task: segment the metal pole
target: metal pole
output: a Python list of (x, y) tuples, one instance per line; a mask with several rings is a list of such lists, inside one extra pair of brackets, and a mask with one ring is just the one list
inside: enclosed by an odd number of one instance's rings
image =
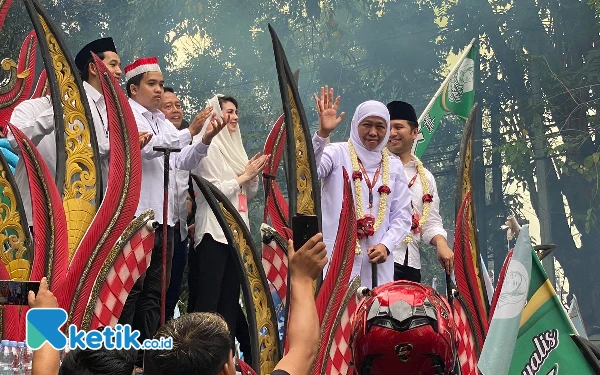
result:
[(450, 306), (453, 312), (453, 299), (452, 284), (452, 280), (451, 275), (450, 275), (446, 273), (445, 275), (446, 279), (446, 286), (447, 298)]
[(372, 284), (371, 289), (373, 289), (378, 286), (378, 265), (375, 263), (373, 263), (372, 266)]
[(165, 324), (166, 316), (166, 287), (167, 283), (166, 276), (167, 261), (166, 263), (167, 251), (168, 221), (168, 205), (169, 189), (170, 155), (171, 152), (178, 152), (182, 149), (177, 148), (159, 147), (153, 147), (154, 151), (163, 152), (164, 156), (164, 189), (163, 212), (163, 222), (162, 231), (163, 235), (162, 242), (162, 269), (161, 301), (160, 324), (161, 326)]

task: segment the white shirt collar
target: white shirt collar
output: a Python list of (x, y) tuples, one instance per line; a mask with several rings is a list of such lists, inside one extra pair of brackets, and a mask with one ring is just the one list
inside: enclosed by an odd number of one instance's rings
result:
[(103, 95), (91, 85), (88, 82), (84, 81), (83, 84), (84, 88), (86, 92), (92, 99), (95, 103), (97, 103), (101, 100), (103, 100)]
[(147, 109), (140, 104), (136, 102), (133, 98), (129, 98), (129, 102), (131, 107), (139, 113), (145, 116), (146, 117), (153, 117), (151, 116), (157, 117), (166, 122), (166, 118), (163, 113), (159, 110), (152, 112)]
[[(406, 167), (416, 167), (418, 159), (415, 155), (411, 154), (411, 161), (405, 164), (403, 162), (403, 166)], [(390, 152), (389, 154), (397, 159), (402, 162), (402, 159), (397, 155)]]
[(418, 159), (415, 155), (411, 154), (411, 159), (407, 164), (406, 162), (405, 166), (416, 166), (418, 161)]

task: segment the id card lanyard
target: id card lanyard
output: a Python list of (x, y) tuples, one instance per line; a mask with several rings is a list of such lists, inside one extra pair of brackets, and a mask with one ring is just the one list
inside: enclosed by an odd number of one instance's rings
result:
[(240, 213), (247, 212), (248, 210), (247, 201), (247, 197), (244, 191), (243, 184), (240, 188), (240, 193), (238, 196), (238, 210)]

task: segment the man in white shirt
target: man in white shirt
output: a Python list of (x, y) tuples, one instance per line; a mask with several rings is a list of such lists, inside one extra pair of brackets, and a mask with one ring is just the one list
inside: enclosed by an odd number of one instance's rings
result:
[[(187, 223), (189, 214), (191, 213), (191, 205), (192, 201), (189, 192), (189, 184), (190, 172), (185, 170), (177, 169), (172, 169), (170, 174), (169, 199), (169, 211), (173, 214), (174, 230), (174, 247), (170, 282), (166, 297), (166, 319), (169, 320), (173, 318), (175, 307), (179, 298), (184, 270), (187, 260), (189, 244), (188, 229)], [(181, 103), (171, 87), (165, 87), (161, 104), (159, 109), (165, 116), (178, 130), (182, 130), (183, 116), (183, 112)]]
[(394, 259), (394, 280), (407, 280), (421, 282), (419, 243), (422, 237), (424, 242), (436, 247), (439, 261), (447, 274), (451, 274), (453, 269), (453, 253), (447, 243), (447, 237), (439, 212), (440, 198), (438, 194), (434, 177), (422, 164), (418, 158), (411, 153), (412, 145), (418, 134), (418, 122), (414, 108), (410, 104), (400, 101), (393, 101), (387, 105), (390, 114), (391, 132), (387, 148), (402, 161), (408, 182), (408, 186), (411, 197), (412, 220), (411, 231), (393, 251)]
[[(187, 129), (178, 131), (159, 109), (163, 94), (164, 80), (156, 57), (139, 59), (125, 68), (127, 94), (139, 131), (152, 133), (152, 139), (142, 150), (142, 186), (136, 216), (150, 208), (155, 212), (155, 219), (160, 224), (155, 233), (155, 241), (150, 265), (145, 274), (140, 277), (131, 291), (121, 314), (120, 323), (133, 325), (133, 329), (140, 331), (139, 342), (153, 337), (160, 324), (160, 309), (161, 289), (169, 286), (162, 284), (162, 225), (168, 225), (166, 270), (168, 283), (170, 279), (171, 263), (173, 248), (173, 214), (167, 214), (168, 223), (163, 223), (163, 205), (164, 167), (163, 152), (154, 151), (154, 147), (179, 148), (180, 152), (172, 153), (170, 159), (170, 167), (189, 171), (197, 166), (202, 158), (206, 156), (211, 140), (227, 124), (227, 120), (217, 119), (214, 113), (200, 142), (190, 144), (192, 137), (200, 133), (205, 121), (211, 114), (212, 108), (208, 107), (197, 115)], [(137, 363), (141, 364), (141, 357)]]
[(356, 211), (357, 229), (357, 244), (351, 278), (360, 274), (362, 285), (371, 288), (373, 264), (377, 264), (377, 281), (379, 285), (393, 281), (394, 266), (392, 258), (388, 256), (407, 234), (410, 228), (410, 204), (406, 178), (402, 165), (398, 159), (389, 155), (385, 148), (390, 133), (389, 120), (389, 112), (384, 104), (376, 101), (367, 101), (357, 107), (351, 122), (350, 139), (342, 143), (329, 143), (327, 139), (343, 119), (343, 112), (339, 117), (337, 111), (340, 98), (333, 100), (333, 89), (322, 88), (320, 97), (315, 96), (319, 118), (319, 128), (312, 141), (315, 154), (318, 176), (321, 180), (323, 224), (323, 233), (329, 258), (332, 254), (338, 229), (343, 197), (343, 169), (345, 168), (351, 180)]
[[(102, 189), (105, 190), (108, 173), (108, 157), (109, 151), (107, 113), (97, 69), (91, 55), (93, 51), (104, 63), (112, 75), (119, 81), (121, 75), (120, 62), (112, 38), (103, 38), (91, 42), (82, 48), (78, 53), (75, 59), (75, 63), (80, 73), (92, 116), (93, 124), (99, 151), (102, 176)], [(55, 176), (56, 170), (56, 151), (54, 113), (50, 96), (23, 101), (14, 109), (10, 122), (21, 130), (33, 141), (46, 163), (51, 173)], [(15, 179), (20, 192), (29, 226), (33, 225), (31, 200), (27, 175), (23, 161), (20, 158), (15, 173)], [(15, 151), (19, 154), (19, 150), (13, 136), (10, 132), (7, 137)], [(140, 133), (140, 142), (147, 142), (149, 136)]]
[[(103, 95), (102, 84), (99, 77), (98, 71), (91, 53), (95, 53), (104, 63), (110, 73), (119, 81), (122, 74), (121, 67), (121, 62), (112, 38), (108, 37), (95, 40), (89, 43), (80, 50), (75, 58), (75, 63), (82, 79), (93, 121), (96, 139), (98, 146), (99, 155), (102, 177), (102, 192), (106, 190), (108, 175), (108, 164), (110, 147), (109, 144), (109, 133), (106, 103)], [(139, 132), (140, 143), (140, 147), (146, 144), (151, 138), (151, 134), (147, 132)]]

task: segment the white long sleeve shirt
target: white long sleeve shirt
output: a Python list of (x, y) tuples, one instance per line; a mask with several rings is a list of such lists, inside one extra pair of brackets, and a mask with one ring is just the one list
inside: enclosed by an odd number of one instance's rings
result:
[(99, 155), (102, 177), (102, 192), (106, 190), (108, 175), (109, 154), (110, 150), (106, 102), (105, 102), (103, 95), (87, 82), (84, 81), (83, 84), (86, 94), (94, 126)]
[[(30, 138), (42, 156), (52, 175), (56, 174), (56, 146), (54, 130), (54, 114), (51, 101), (49, 97), (43, 97), (24, 101), (15, 107), (10, 119), (10, 123), (17, 127), (29, 138)], [(20, 193), (29, 227), (33, 225), (32, 208), (32, 204), (29, 185), (26, 168), (23, 159), (24, 158), (20, 157), (15, 170), (15, 181)], [(20, 149), (11, 131), (9, 131), (7, 137), (13, 149), (20, 156), (21, 154)]]
[[(439, 213), (440, 199), (437, 190), (435, 179), (429, 170), (424, 169), (429, 188), (429, 194), (433, 195), (433, 200), (430, 204), (430, 212), (428, 217), (422, 228), (422, 233), (416, 233), (410, 232), (413, 241), (407, 244), (402, 242), (393, 250), (394, 262), (403, 265), (408, 250), (408, 266), (417, 269), (421, 269), (420, 254), (418, 245), (421, 238), (425, 243), (430, 244), (432, 239), (437, 235), (441, 235), (447, 239), (447, 233), (444, 229), (441, 217)], [(417, 176), (409, 190), (411, 197), (413, 208), (419, 217), (422, 218), (423, 212), (423, 187), (420, 176), (417, 175), (417, 161), (414, 157), (410, 162), (404, 164), (404, 170), (407, 180), (411, 181), (415, 175)]]
[[(238, 208), (240, 193), (246, 194), (248, 203), (256, 196), (258, 189), (258, 180), (247, 182), (240, 187), (236, 180), (238, 176), (227, 162), (217, 147), (210, 147), (206, 158), (201, 161), (199, 166), (192, 173), (204, 178), (216, 186), (230, 201), (235, 208)], [(202, 193), (195, 187), (197, 192), (196, 199), (197, 206), (195, 218), (195, 246), (198, 246), (206, 233), (211, 234), (214, 240), (221, 243), (228, 244), (225, 235)], [(249, 224), (248, 210), (239, 213), (248, 227)]]
[[(381, 225), (374, 235), (360, 240), (361, 254), (355, 256), (351, 277), (360, 275), (362, 285), (370, 288), (372, 283), (371, 274), (372, 267), (367, 252), (369, 248), (380, 243), (386, 246), (391, 253), (407, 234), (411, 224), (410, 197), (408, 192), (406, 178), (401, 162), (397, 159), (390, 156), (389, 161), (389, 186), (391, 193), (388, 197), (385, 215)], [(337, 143), (327, 144), (327, 139), (322, 138), (315, 134), (312, 140), (316, 158), (317, 172), (322, 182), (322, 189), (321, 202), (323, 222), (323, 234), (329, 259), (331, 259), (337, 234), (343, 197), (343, 166), (347, 170), (350, 180), (352, 175), (352, 166), (349, 150), (346, 143)], [(392, 256), (388, 256), (387, 262), (378, 265), (378, 281), (379, 285), (393, 281), (394, 263)], [(368, 189), (364, 178), (362, 182), (363, 197), (357, 198), (354, 189), (354, 184), (351, 179), (352, 192), (355, 198), (355, 204), (362, 204), (364, 213), (369, 214)], [(382, 175), (374, 187), (372, 216), (377, 217), (379, 208), (379, 195), (377, 191), (383, 180)], [(366, 170), (371, 179), (376, 170)]]
[[(44, 159), (53, 176), (56, 172), (56, 148), (54, 114), (51, 100), (48, 96), (24, 101), (15, 108), (11, 117), (11, 123), (16, 126), (30, 138)], [(99, 151), (99, 160), (102, 176), (102, 191), (105, 191), (106, 187), (108, 172), (109, 142), (108, 138), (106, 105), (102, 94), (86, 82), (82, 82), (84, 87), (91, 113)], [(33, 224), (32, 213), (32, 206), (27, 175), (24, 163), (20, 158), (15, 171), (15, 179), (20, 192), (29, 226)], [(13, 148), (21, 155), (13, 135), (9, 132), (8, 138)]]
[[(155, 220), (163, 225), (164, 181), (164, 164), (163, 153), (159, 151), (154, 151), (153, 147), (181, 148), (180, 152), (170, 153), (170, 167), (189, 171), (196, 167), (202, 159), (206, 156), (209, 146), (200, 142), (189, 144), (192, 139), (192, 135), (188, 129), (178, 130), (165, 117), (163, 113), (158, 110), (151, 112), (130, 98), (129, 103), (132, 109), (139, 131), (148, 132), (154, 135), (151, 140), (141, 151), (142, 157), (142, 185), (138, 207), (136, 211), (136, 216), (148, 209), (152, 209), (155, 214)], [(167, 225), (174, 225), (173, 212), (167, 212)]]

